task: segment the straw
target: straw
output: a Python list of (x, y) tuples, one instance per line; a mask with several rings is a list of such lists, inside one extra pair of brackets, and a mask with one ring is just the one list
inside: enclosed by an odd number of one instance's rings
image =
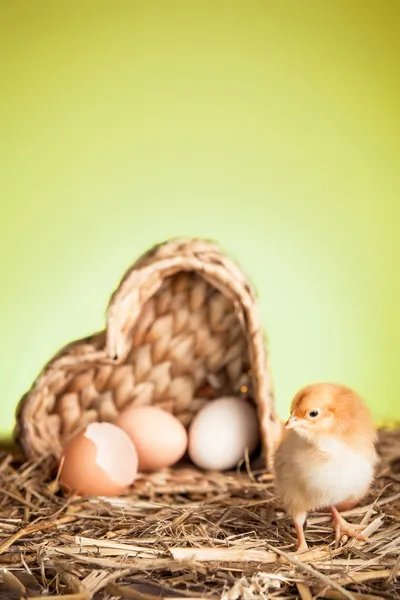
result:
[[(339, 549), (334, 549), (334, 531), (328, 516), (313, 514), (309, 516), (305, 533), (311, 549), (302, 555), (294, 555), (296, 536), (290, 519), (276, 503), (273, 480), (262, 471), (247, 473), (246, 464), (240, 472), (202, 474), (189, 467), (140, 477), (129, 493), (117, 498), (67, 498), (54, 486), (48, 461), (22, 462), (19, 456), (8, 452), (0, 453), (0, 464), (3, 492), (0, 499), (0, 598), (5, 589), (14, 597), (58, 597), (73, 600), (108, 599), (120, 597), (144, 600), (173, 597), (219, 600), (309, 600), (319, 598), (357, 600), (395, 599), (400, 593), (400, 483), (397, 479), (399, 465), (400, 431), (381, 430), (379, 446), (381, 461), (373, 487), (360, 506), (346, 513), (349, 521), (363, 527), (370, 537), (370, 542), (343, 541)], [(195, 483), (200, 476), (208, 483), (197, 489)]]

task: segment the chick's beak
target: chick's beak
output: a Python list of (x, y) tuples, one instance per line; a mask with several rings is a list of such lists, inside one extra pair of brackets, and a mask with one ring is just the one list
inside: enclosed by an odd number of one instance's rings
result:
[(291, 429), (301, 427), (305, 425), (305, 420), (292, 415), (286, 422), (285, 425), (285, 429)]

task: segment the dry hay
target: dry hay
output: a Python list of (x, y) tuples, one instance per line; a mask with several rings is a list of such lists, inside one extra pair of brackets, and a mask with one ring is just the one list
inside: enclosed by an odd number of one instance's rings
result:
[(190, 469), (178, 472), (160, 473), (137, 481), (133, 493), (119, 498), (99, 499), (66, 499), (57, 488), (45, 461), (21, 464), (15, 454), (3, 450), (0, 461), (1, 489), (0, 520), (0, 564), (3, 582), (0, 587), (0, 598), (62, 597), (66, 600), (133, 598), (137, 600), (154, 600), (159, 597), (234, 600), (274, 599), (281, 600), (322, 598), (363, 600), (400, 598), (400, 557), (400, 431), (380, 431), (381, 462), (375, 485), (361, 507), (344, 514), (354, 523), (362, 524), (372, 542), (345, 541), (339, 549), (333, 549), (333, 532), (329, 516), (318, 514), (308, 515), (307, 534), (312, 550), (297, 557), (293, 555), (295, 536), (290, 519), (275, 505), (272, 476), (251, 470), (245, 464), (238, 473), (201, 475)]

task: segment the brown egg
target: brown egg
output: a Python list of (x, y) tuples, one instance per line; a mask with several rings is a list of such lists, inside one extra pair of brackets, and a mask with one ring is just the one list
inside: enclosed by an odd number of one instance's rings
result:
[(121, 429), (115, 425), (103, 422), (91, 424), (68, 443), (64, 450), (60, 475), (60, 483), (65, 490), (85, 495), (113, 496), (124, 492), (133, 482), (137, 474), (138, 458), (134, 445), (128, 435)]
[(156, 407), (150, 406), (136, 408), (132, 405), (120, 414), (115, 423), (127, 432), (134, 444), (138, 455), (139, 465), (139, 471), (153, 471), (170, 466), (179, 461), (185, 453), (187, 448), (187, 434), (186, 430), (179, 420), (169, 413)]

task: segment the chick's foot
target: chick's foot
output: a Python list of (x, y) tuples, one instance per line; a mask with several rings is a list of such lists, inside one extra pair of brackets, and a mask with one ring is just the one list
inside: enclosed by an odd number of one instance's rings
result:
[(346, 535), (354, 538), (359, 540), (368, 541), (367, 537), (359, 531), (358, 532), (357, 528), (346, 521), (339, 512), (336, 507), (332, 506), (330, 510), (331, 512), (335, 530), (335, 545), (336, 549), (339, 546), (342, 535)]
[(295, 554), (301, 554), (308, 551), (309, 549), (307, 542), (300, 542), (295, 552)]

